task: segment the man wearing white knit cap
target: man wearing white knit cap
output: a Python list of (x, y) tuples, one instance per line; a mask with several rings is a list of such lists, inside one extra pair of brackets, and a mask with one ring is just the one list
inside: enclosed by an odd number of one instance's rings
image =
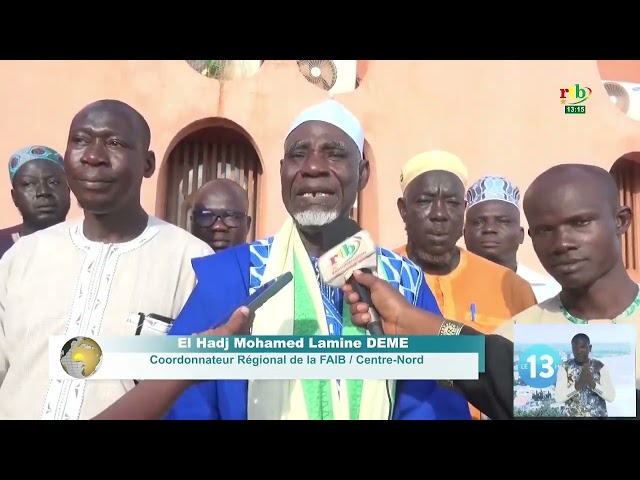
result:
[[(284, 158), (281, 163), (282, 199), (288, 211), (299, 225), (305, 227), (318, 227), (332, 222), (341, 215), (348, 215), (357, 197), (358, 191), (365, 187), (368, 181), (370, 172), (368, 162), (363, 159), (364, 132), (357, 118), (341, 104), (336, 101), (330, 100), (305, 110), (296, 118), (290, 127), (285, 142)], [(300, 159), (308, 159), (301, 164)]]
[[(319, 278), (316, 259), (325, 252), (321, 240), (321, 227), (349, 214), (360, 190), (365, 187), (369, 178), (369, 163), (363, 158), (364, 132), (357, 118), (337, 101), (329, 100), (304, 110), (293, 122), (284, 141), (284, 153), (280, 168), (283, 203), (290, 216), (275, 236), (248, 244), (237, 246), (193, 262), (198, 283), (189, 301), (174, 324), (170, 334), (183, 335), (202, 331), (225, 322), (229, 315), (251, 293), (266, 282), (288, 271), (293, 273), (294, 280), (256, 313), (252, 333), (256, 335), (306, 335), (361, 336), (367, 332), (352, 325), (348, 305), (343, 304), (342, 291), (324, 284)], [(433, 381), (408, 381), (398, 382), (379, 380), (287, 380), (235, 381), (221, 380), (203, 382), (191, 388), (177, 402), (169, 414), (168, 419), (330, 420), (334, 419), (371, 420), (399, 419), (403, 420), (470, 419), (466, 402), (459, 394), (443, 389)], [(413, 305), (438, 314), (439, 310), (419, 268), (411, 262), (381, 247), (378, 251), (378, 274), (393, 284)]]

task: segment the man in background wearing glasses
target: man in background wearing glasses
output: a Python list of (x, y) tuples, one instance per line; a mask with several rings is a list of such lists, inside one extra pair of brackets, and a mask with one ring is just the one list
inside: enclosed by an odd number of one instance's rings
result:
[(248, 214), (248, 196), (246, 191), (237, 183), (229, 179), (219, 178), (210, 181), (203, 185), (196, 193), (192, 215), (191, 233), (195, 236), (209, 245), (213, 250), (217, 252), (233, 246), (245, 243), (251, 224), (251, 218)]

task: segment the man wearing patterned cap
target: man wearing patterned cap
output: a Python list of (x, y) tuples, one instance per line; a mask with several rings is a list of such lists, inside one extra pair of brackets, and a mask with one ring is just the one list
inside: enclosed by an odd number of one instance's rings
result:
[[(440, 151), (430, 151), (418, 155), (409, 160), (402, 170), (401, 177), (402, 196), (397, 203), (407, 234), (407, 244), (395, 251), (407, 257), (420, 266), (445, 318), (465, 323), (484, 333), (490, 333), (501, 324), (537, 302), (530, 286), (526, 281), (508, 269), (458, 247), (457, 242), (462, 237), (465, 208), (465, 187), (468, 175), (466, 167), (458, 157), (448, 152)], [(475, 419), (480, 417), (479, 411), (472, 409)]]
[(54, 150), (45, 146), (32, 146), (22, 149), (12, 154), (9, 160), (9, 175), (12, 185), (11, 195), (14, 204), (23, 218), (23, 223), (0, 231), (0, 258), (21, 237), (57, 224), (64, 221), (70, 209), (70, 192), (64, 172), (62, 156)]
[[(348, 305), (343, 303), (342, 292), (323, 283), (319, 278), (317, 260), (326, 250), (322, 244), (320, 228), (348, 215), (360, 190), (365, 187), (369, 178), (369, 164), (363, 157), (364, 133), (357, 118), (338, 102), (330, 100), (304, 110), (294, 121), (284, 142), (284, 153), (280, 165), (282, 200), (289, 215), (280, 231), (273, 237), (230, 248), (216, 254), (193, 262), (198, 282), (189, 300), (173, 326), (169, 334), (183, 335), (205, 330), (225, 322), (231, 312), (262, 284), (288, 271), (293, 272), (294, 280), (256, 312), (252, 333), (259, 335), (366, 335), (366, 330), (352, 326)], [(470, 419), (466, 402), (458, 393), (441, 388), (435, 381), (405, 381), (401, 382), (370, 380), (286, 380), (236, 381), (221, 380), (204, 382), (189, 389), (178, 401), (169, 415), (170, 419), (316, 420), (349, 419), (357, 420)], [(435, 299), (426, 285), (421, 270), (411, 262), (381, 247), (378, 251), (379, 272), (413, 304), (428, 311), (439, 312)]]
[(465, 243), (468, 250), (491, 261), (508, 268), (515, 272), (530, 283), (538, 302), (543, 301), (556, 295), (561, 289), (560, 285), (550, 276), (543, 275), (517, 262), (517, 252), (524, 239), (524, 231), (520, 223), (520, 192), (518, 187), (503, 176), (484, 176), (477, 181), (468, 189), (466, 197), (466, 216), (464, 232)]

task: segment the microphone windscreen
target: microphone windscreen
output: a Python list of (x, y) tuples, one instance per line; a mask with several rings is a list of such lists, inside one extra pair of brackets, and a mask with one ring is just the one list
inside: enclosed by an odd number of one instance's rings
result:
[(323, 227), (322, 232), (322, 237), (323, 249), (327, 251), (335, 247), (362, 230), (356, 221), (348, 217), (340, 217), (333, 222)]

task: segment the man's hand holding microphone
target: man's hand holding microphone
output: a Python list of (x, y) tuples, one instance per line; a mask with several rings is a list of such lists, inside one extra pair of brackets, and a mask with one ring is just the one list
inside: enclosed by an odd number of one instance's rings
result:
[(379, 315), (385, 334), (396, 335), (438, 335), (444, 319), (414, 306), (408, 302), (402, 294), (387, 282), (371, 273), (364, 273), (356, 269), (353, 273), (354, 280), (370, 291), (372, 305), (363, 302), (360, 296), (355, 290), (353, 284), (344, 284), (345, 300), (350, 306), (353, 324), (366, 328), (372, 318), (370, 311), (371, 307), (375, 308)]
[[(352, 277), (370, 292), (371, 305), (364, 302), (350, 283), (343, 286), (345, 302), (349, 303), (353, 324), (366, 328), (371, 320), (370, 309), (375, 308), (380, 318), (385, 335), (434, 335), (451, 334), (474, 335), (481, 334), (468, 327), (455, 327), (456, 323), (413, 306), (394, 288), (384, 280), (373, 275), (355, 270)], [(474, 406), (494, 420), (513, 419), (513, 403), (512, 399), (513, 379), (513, 343), (502, 337), (495, 335), (485, 336), (487, 344), (486, 353), (486, 373), (481, 374), (479, 380), (464, 380), (455, 382), (457, 390)]]
[(323, 232), (323, 241), (326, 251), (320, 258), (318, 262), (321, 277), (324, 282), (331, 286), (344, 289), (345, 299), (350, 305), (354, 324), (366, 328), (371, 335), (438, 335), (445, 319), (418, 308), (409, 303), (401, 293), (388, 283), (376, 276), (378, 263), (377, 246), (370, 234), (361, 228), (354, 220), (344, 217), (328, 225)]
[[(343, 289), (345, 301), (349, 304), (353, 323), (368, 330), (370, 335), (481, 335), (481, 333), (467, 326), (421, 309), (408, 302), (402, 294), (386, 281), (375, 274), (377, 270), (377, 248), (370, 234), (360, 228), (351, 219), (342, 219), (327, 230), (325, 244), (328, 252), (319, 259), (319, 270), (324, 282)], [(501, 336), (491, 335), (486, 336), (486, 372), (481, 374), (479, 380), (459, 380), (455, 382), (445, 382), (449, 388), (456, 388), (472, 404), (490, 418), (497, 420), (513, 418), (513, 402), (512, 398), (513, 380), (513, 343)]]

